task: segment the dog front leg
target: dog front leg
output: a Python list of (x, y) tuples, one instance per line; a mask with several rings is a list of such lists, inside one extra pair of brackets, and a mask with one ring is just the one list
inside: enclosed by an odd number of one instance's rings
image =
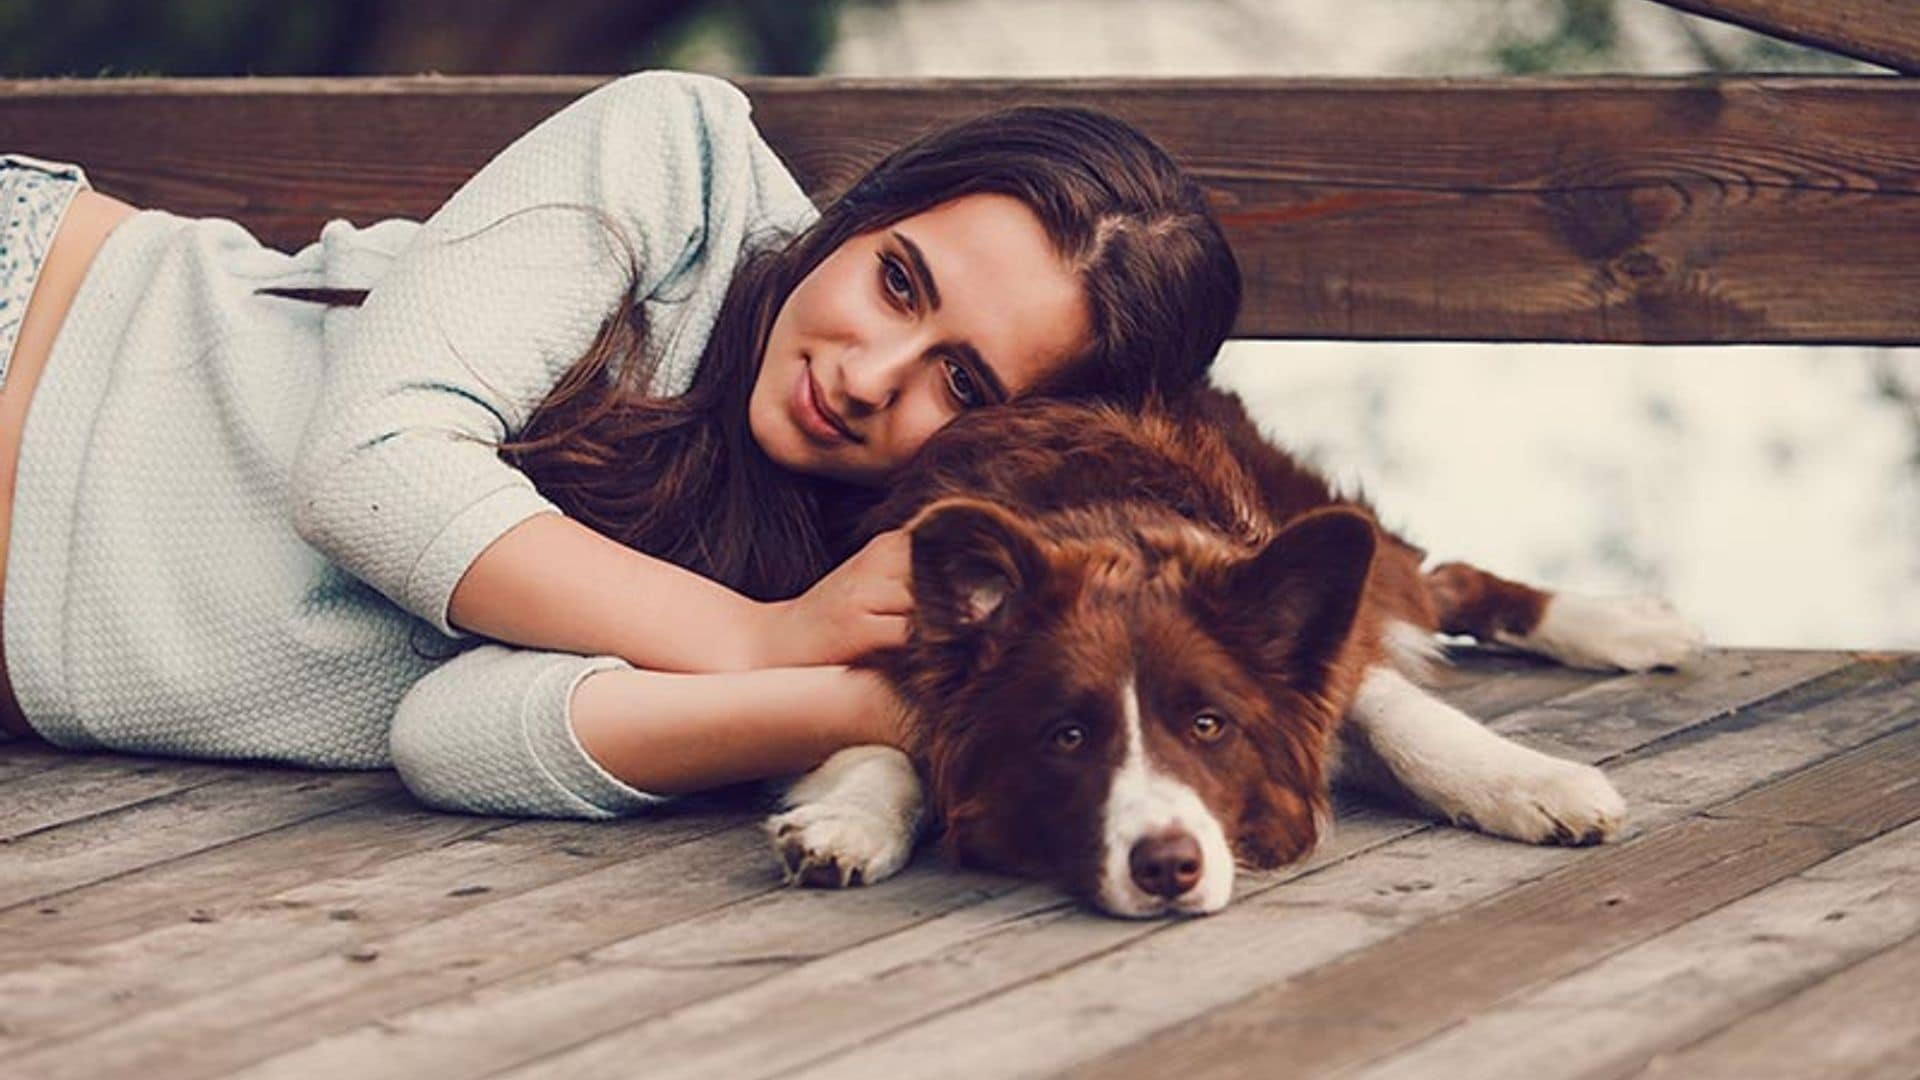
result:
[(908, 755), (891, 746), (871, 745), (844, 748), (795, 782), (783, 796), (787, 810), (768, 819), (766, 827), (788, 883), (841, 888), (877, 882), (897, 872), (908, 862), (925, 817), (925, 801), (921, 783)]
[(1387, 777), (1415, 801), (1459, 825), (1526, 842), (1580, 844), (1602, 842), (1617, 834), (1625, 819), (1625, 802), (1598, 768), (1546, 755), (1500, 736), (1385, 666), (1369, 668), (1347, 717), (1348, 734), (1356, 749), (1374, 760), (1353, 763), (1372, 779)]

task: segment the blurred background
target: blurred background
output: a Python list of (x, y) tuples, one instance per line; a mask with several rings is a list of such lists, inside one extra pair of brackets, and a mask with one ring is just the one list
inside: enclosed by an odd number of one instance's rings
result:
[[(1920, 648), (1920, 349), (1375, 344), (1234, 342), (1223, 355), (1215, 381), (1242, 392), (1269, 432), (1374, 501), (1385, 520), (1439, 557), (1468, 559), (1510, 576), (1591, 591), (1667, 594), (1721, 645)], [(1882, 70), (1633, 0), (149, 0), (0, 0), (0, 77), (553, 73), (614, 73), (661, 65), (724, 74), (899, 76), (1451, 75), (1748, 72), (1867, 73)]]

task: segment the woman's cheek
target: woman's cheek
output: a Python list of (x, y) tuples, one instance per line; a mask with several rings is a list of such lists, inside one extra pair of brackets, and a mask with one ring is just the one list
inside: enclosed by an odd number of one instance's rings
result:
[(898, 440), (896, 465), (903, 464), (917, 452), (953, 416), (949, 411), (941, 408), (938, 403), (930, 400), (924, 389), (916, 388), (913, 405), (902, 417), (902, 437)]

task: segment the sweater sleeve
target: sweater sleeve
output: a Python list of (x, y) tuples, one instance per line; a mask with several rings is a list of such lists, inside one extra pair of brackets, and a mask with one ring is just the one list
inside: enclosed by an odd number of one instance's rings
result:
[(453, 658), (416, 682), (397, 706), (389, 737), (393, 764), (411, 793), (430, 806), (446, 810), (518, 816), (602, 819), (623, 816), (669, 797), (634, 789), (604, 770), (579, 744), (570, 725), (571, 694), (587, 676), (598, 671), (631, 667), (618, 656), (591, 657), (518, 648), (487, 642)]
[[(429, 218), (351, 318), (328, 320), (322, 388), (294, 461), (291, 489), (294, 526), (305, 542), (451, 638), (466, 636), (446, 621), (451, 592), (474, 559), (499, 536), (534, 513), (559, 510), (493, 448), (522, 431), (531, 413), (624, 302), (696, 297), (702, 305), (701, 343), (749, 234), (802, 224), (812, 207), (749, 122), (746, 96), (722, 79), (649, 71), (606, 83), (547, 118), (496, 156)], [(658, 370), (654, 392), (683, 390), (690, 371)]]

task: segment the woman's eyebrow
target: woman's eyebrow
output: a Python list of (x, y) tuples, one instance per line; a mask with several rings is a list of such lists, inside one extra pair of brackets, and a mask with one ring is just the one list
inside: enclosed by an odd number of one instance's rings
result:
[(920, 249), (911, 239), (897, 230), (893, 230), (891, 234), (904, 250), (911, 269), (926, 293), (930, 306), (935, 311), (942, 305), (937, 285)]
[[(889, 232), (905, 251), (910, 270), (922, 287), (933, 310), (938, 310), (941, 302), (933, 276), (919, 247), (908, 237), (896, 229)], [(995, 370), (970, 343), (961, 342), (951, 346), (977, 369), (998, 402), (1006, 402), (1010, 397), (1004, 383)]]
[(971, 344), (960, 342), (949, 347), (959, 353), (971, 362), (983, 380), (987, 383), (995, 401), (1001, 403), (1008, 401), (1010, 397), (1004, 384), (993, 367), (985, 361)]

